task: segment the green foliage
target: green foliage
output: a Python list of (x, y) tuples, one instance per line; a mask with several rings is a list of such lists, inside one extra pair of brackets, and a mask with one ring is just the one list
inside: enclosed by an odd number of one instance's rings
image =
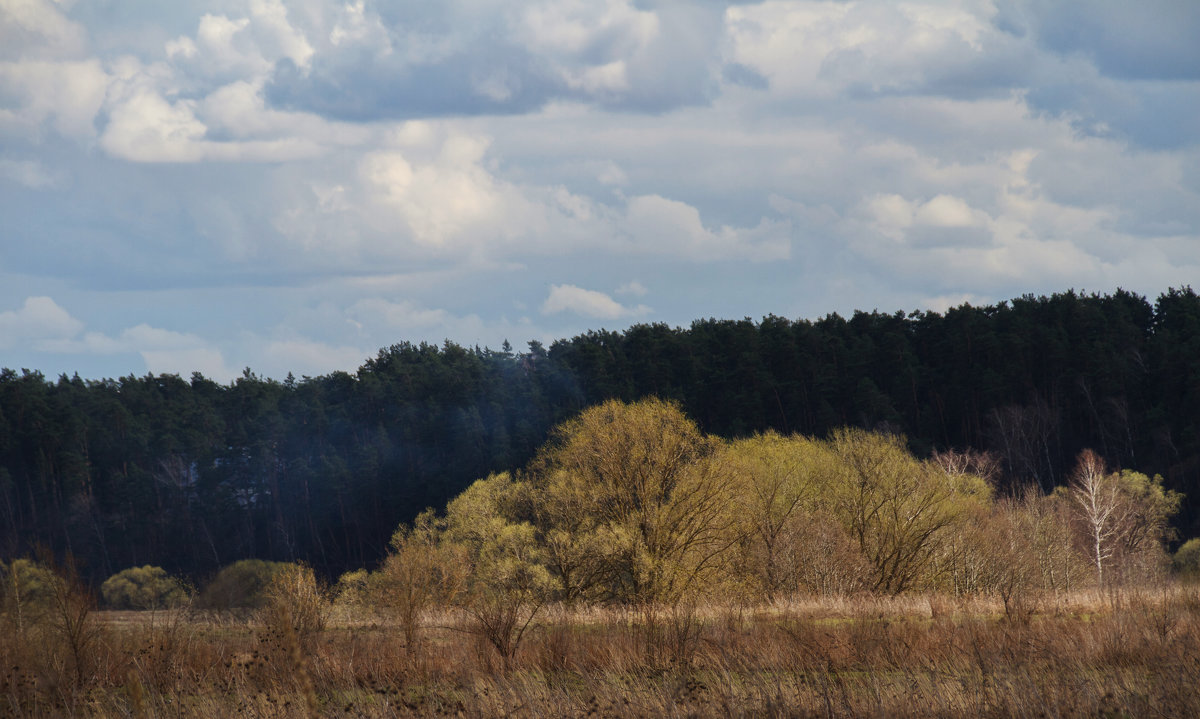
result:
[(454, 594), (454, 603), (470, 614), (476, 632), (490, 643), (506, 663), (512, 660), (528, 628), (550, 596), (551, 577), (545, 566), (545, 553), (537, 541), (534, 527), (530, 523), (511, 519), (515, 487), (510, 475), (503, 473), (477, 481), (448, 505), (446, 518), (443, 549), (453, 557), (453, 562), (466, 570), (462, 590)]
[[(832, 543), (823, 548), (840, 555), (836, 536), (818, 527), (814, 517), (823, 483), (820, 475), (829, 473), (832, 456), (820, 442), (801, 437), (784, 437), (772, 432), (731, 443), (723, 454), (724, 471), (731, 477), (736, 477), (741, 491), (734, 493), (732, 506), (739, 524), (738, 531), (742, 539), (741, 568), (744, 573), (752, 576), (757, 593), (769, 600), (794, 591), (801, 582), (800, 573), (813, 562), (811, 542), (825, 540)], [(834, 586), (813, 576), (815, 582), (825, 588)]]
[(1177, 576), (1187, 581), (1194, 582), (1200, 581), (1200, 538), (1193, 538), (1182, 544), (1172, 557), (1172, 567)]
[(723, 471), (718, 454), (719, 441), (704, 435), (676, 404), (654, 398), (630, 404), (611, 400), (591, 408), (557, 428), (528, 473), (528, 498), (537, 531), (564, 598), (587, 596), (632, 603), (673, 602), (708, 585), (737, 543), (736, 522), (728, 510), (736, 491), (736, 477)]
[(0, 610), (19, 626), (38, 619), (54, 611), (57, 598), (64, 592), (64, 580), (50, 569), (32, 560), (26, 559), (16, 559), (7, 565), (0, 561)]
[[(1066, 482), (1078, 452), (1090, 446), (1109, 463), (1167, 477), (1166, 489), (1189, 493), (1174, 520), (1185, 537), (1200, 534), (1200, 492), (1195, 492), (1200, 442), (1200, 298), (1191, 288), (1171, 289), (1153, 301), (1123, 290), (1104, 295), (1069, 292), (938, 312), (858, 312), (815, 319), (699, 320), (685, 327), (650, 324), (584, 334), (521, 352), (403, 342), (383, 349), (356, 371), (275, 381), (248, 372), (226, 386), (200, 376), (151, 375), (95, 380), (0, 369), (0, 544), (8, 558), (44, 545), (58, 557), (73, 549), (85, 568), (153, 564), (198, 577), (215, 571), (220, 558), (254, 555), (265, 559), (306, 557), (328, 577), (379, 559), (398, 521), (410, 521), (425, 507), (440, 507), (481, 476), (527, 464), (554, 426), (587, 406), (656, 396), (675, 400), (706, 434), (733, 440), (771, 431), (820, 438), (843, 426), (903, 430), (919, 457), (954, 447), (996, 457), (996, 485), (1004, 494), (1032, 481), (1046, 494)], [(607, 539), (600, 528), (538, 523), (526, 512), (560, 560), (555, 576), (565, 597), (594, 591), (596, 559), (614, 541), (640, 542), (616, 525)], [(759, 590), (766, 550), (758, 546)]]
[(196, 606), (201, 609), (223, 610), (255, 608), (263, 607), (268, 598), (267, 590), (278, 573), (296, 565), (253, 559), (247, 559), (238, 561), (225, 567), (206, 585), (197, 598)]
[(919, 584), (958, 524), (968, 518), (973, 508), (986, 505), (990, 498), (990, 489), (976, 476), (950, 474), (934, 463), (919, 461), (906, 451), (902, 438), (846, 429), (834, 433), (829, 445), (838, 461), (834, 482), (826, 491), (833, 500), (833, 513), (857, 542), (872, 571), (868, 587), (876, 591), (898, 594)]
[(106, 605), (112, 609), (135, 610), (167, 609), (182, 606), (189, 600), (188, 592), (179, 579), (169, 576), (163, 568), (148, 565), (141, 567), (133, 567), (122, 571), (107, 579), (101, 586), (101, 594)]

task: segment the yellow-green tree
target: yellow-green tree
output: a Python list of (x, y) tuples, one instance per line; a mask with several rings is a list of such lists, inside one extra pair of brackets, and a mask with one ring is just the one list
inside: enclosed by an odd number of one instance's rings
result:
[(190, 599), (186, 589), (179, 579), (169, 576), (163, 568), (147, 565), (140, 567), (130, 567), (108, 578), (101, 586), (101, 594), (106, 604), (113, 609), (147, 610), (180, 607)]
[(802, 566), (813, 560), (807, 555), (809, 548), (800, 544), (802, 538), (814, 539), (812, 510), (817, 500), (821, 473), (828, 470), (830, 456), (821, 443), (799, 436), (784, 437), (771, 432), (730, 443), (723, 454), (724, 470), (737, 479), (740, 490), (734, 497), (731, 507), (740, 523), (743, 542), (741, 572), (751, 576), (758, 591), (769, 600), (773, 600), (781, 593), (796, 591)]
[(907, 451), (901, 438), (851, 429), (843, 429), (832, 434), (829, 445), (839, 462), (828, 494), (833, 497), (833, 510), (857, 542), (871, 570), (869, 589), (898, 595), (927, 578), (926, 573), (950, 536), (955, 525), (965, 517), (971, 508), (989, 500), (990, 491), (984, 481), (972, 475), (948, 473), (934, 463), (918, 461)]
[(426, 510), (415, 519), (412, 526), (401, 525), (391, 539), (392, 551), (378, 572), (369, 582), (382, 608), (394, 614), (399, 620), (404, 635), (407, 650), (412, 653), (418, 646), (420, 624), (426, 614), (437, 605), (454, 600), (464, 580), (464, 560), (462, 548), (442, 541), (446, 522), (436, 517), (432, 510)]
[(534, 528), (529, 522), (514, 520), (514, 499), (518, 487), (507, 472), (478, 480), (448, 505), (442, 549), (459, 557), (465, 570), (465, 581), (453, 601), (472, 618), (474, 629), (492, 645), (507, 664), (512, 660), (527, 630), (550, 596), (551, 578), (544, 564), (544, 552), (537, 542)]
[(737, 524), (730, 509), (736, 477), (723, 470), (717, 454), (719, 440), (703, 435), (674, 403), (649, 398), (632, 404), (612, 400), (591, 408), (557, 428), (528, 471), (530, 511), (562, 591), (566, 597), (588, 596), (630, 603), (672, 602), (717, 578), (737, 539)]

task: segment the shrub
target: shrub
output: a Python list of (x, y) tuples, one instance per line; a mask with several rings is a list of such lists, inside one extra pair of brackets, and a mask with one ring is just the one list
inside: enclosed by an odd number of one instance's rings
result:
[(431, 509), (419, 514), (411, 528), (401, 525), (392, 538), (393, 553), (388, 556), (376, 577), (374, 587), (378, 605), (398, 618), (405, 637), (405, 646), (410, 653), (418, 648), (418, 630), (423, 616), (440, 603), (452, 601), (463, 581), (461, 566), (466, 559), (452, 547), (440, 542), (445, 523), (435, 518)]
[(113, 609), (140, 610), (163, 609), (179, 607), (188, 601), (188, 593), (180, 580), (170, 576), (160, 567), (147, 565), (142, 567), (131, 567), (112, 576), (101, 585), (101, 593), (106, 605)]
[(365, 569), (358, 569), (342, 573), (332, 590), (334, 601), (338, 606), (359, 608), (368, 606), (370, 587), (373, 575)]
[(28, 559), (14, 559), (10, 565), (0, 564), (0, 610), (5, 614), (18, 630), (30, 621), (34, 621), (54, 608), (54, 601), (62, 589), (63, 580), (51, 570), (36, 562)]
[(1173, 557), (1173, 569), (1177, 576), (1188, 581), (1200, 581), (1200, 538), (1193, 538), (1183, 544), (1176, 552)]
[(331, 606), (327, 589), (316, 578), (312, 569), (305, 565), (288, 564), (277, 571), (263, 594), (264, 604), (260, 617), (266, 632), (264, 638), (280, 639), (285, 647), (291, 645), (306, 652), (311, 650), (314, 640), (325, 628)]
[(266, 591), (277, 574), (292, 564), (253, 559), (245, 559), (224, 567), (203, 590), (197, 599), (197, 607), (202, 609), (225, 610), (248, 608), (253, 609), (261, 608), (266, 603)]

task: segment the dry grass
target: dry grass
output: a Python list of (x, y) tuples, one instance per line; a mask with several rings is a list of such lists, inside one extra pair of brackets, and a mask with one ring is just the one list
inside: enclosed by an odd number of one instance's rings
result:
[(1193, 586), (1038, 598), (1028, 616), (1009, 616), (999, 601), (925, 596), (790, 601), (762, 607), (701, 607), (692, 612), (635, 613), (616, 609), (553, 609), (543, 615), (509, 667), (454, 614), (429, 619), (418, 651), (408, 651), (400, 627), (364, 614), (335, 614), (325, 630), (304, 642), (248, 621), (174, 613), (101, 613), (85, 676), (78, 677), (53, 633), (0, 637), (0, 716), (181, 717), (667, 716), (815, 717), (996, 716), (1087, 717), (1200, 716), (1200, 590)]

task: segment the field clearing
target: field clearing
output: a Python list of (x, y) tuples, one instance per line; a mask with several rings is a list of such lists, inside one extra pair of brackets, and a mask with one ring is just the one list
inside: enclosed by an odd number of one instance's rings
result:
[(651, 716), (837, 717), (910, 716), (1180, 717), (1200, 715), (1200, 587), (1177, 587), (1031, 598), (1020, 612), (1006, 612), (999, 601), (927, 595), (794, 600), (758, 607), (710, 605), (649, 613), (602, 608), (544, 609), (512, 661), (507, 663), (458, 615), (443, 612), (425, 621), (420, 647), (405, 647), (401, 629), (384, 616), (337, 607), (326, 630), (305, 639), (268, 632), (253, 617), (185, 612), (98, 612), (89, 617), (89, 638), (77, 664), (54, 632), (1, 639), (0, 716), (166, 717)]

